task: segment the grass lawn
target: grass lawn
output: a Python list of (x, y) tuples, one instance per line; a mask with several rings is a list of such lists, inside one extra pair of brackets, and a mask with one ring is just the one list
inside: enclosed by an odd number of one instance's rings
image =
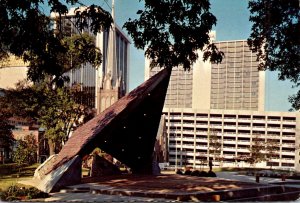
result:
[(0, 165), (0, 191), (6, 190), (9, 186), (16, 185), (21, 185), (17, 183), (18, 181), (30, 179), (32, 178), (35, 170), (39, 165), (40, 164), (35, 164), (30, 166), (24, 167), (19, 174), (19, 170), (17, 168), (16, 164), (6, 164), (4, 165)]

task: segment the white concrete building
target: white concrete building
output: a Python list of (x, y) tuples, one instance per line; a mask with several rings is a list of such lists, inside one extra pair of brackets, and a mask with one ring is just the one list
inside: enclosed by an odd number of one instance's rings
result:
[(249, 149), (255, 139), (257, 139), (263, 144), (270, 142), (274, 143), (274, 157), (267, 161), (256, 164), (256, 167), (300, 169), (299, 145), (300, 143), (300, 113), (280, 112), (247, 111), (243, 110), (203, 110), (188, 108), (164, 108), (163, 112), (166, 124), (166, 138), (168, 145), (168, 156), (170, 166), (175, 168), (187, 165), (199, 169), (203, 163), (206, 167), (209, 157), (214, 157), (214, 155), (209, 153), (209, 137), (212, 131), (215, 131), (221, 144), (220, 150), (220, 154), (215, 158), (214, 165), (224, 167), (251, 167), (242, 158), (249, 157), (250, 153)]
[[(298, 169), (300, 172), (299, 159), (300, 137), (300, 113), (282, 112), (264, 112), (265, 92), (265, 72), (258, 70), (258, 63), (255, 55), (249, 49), (246, 40), (218, 41), (213, 40), (219, 49), (226, 54), (221, 64), (212, 64), (202, 61), (202, 53), (198, 52), (199, 58), (189, 72), (177, 67), (173, 69), (166, 98), (163, 112), (165, 120), (165, 135), (168, 162), (170, 166), (175, 168), (187, 165), (198, 169), (204, 165), (207, 166), (208, 159), (214, 157), (209, 151), (210, 147), (209, 138), (212, 133), (216, 133), (220, 144), (220, 153), (213, 164), (223, 167), (251, 167), (243, 159), (250, 156), (250, 148), (257, 142), (267, 145), (274, 144), (274, 157), (267, 161), (256, 164), (257, 167)], [(149, 69), (150, 60), (146, 59), (145, 68), (145, 80), (157, 72), (160, 68)]]

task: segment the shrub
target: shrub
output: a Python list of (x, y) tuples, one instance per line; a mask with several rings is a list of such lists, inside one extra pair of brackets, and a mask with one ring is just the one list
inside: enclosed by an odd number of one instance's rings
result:
[(188, 170), (184, 172), (184, 175), (191, 175), (191, 171), (189, 170)]
[(44, 198), (49, 197), (49, 195), (35, 188), (31, 187), (32, 188), (27, 188), (21, 187), (14, 185), (15, 186), (10, 186), (7, 190), (0, 193), (0, 199), (4, 201), (8, 201), (25, 200), (39, 198)]
[(176, 174), (183, 175), (183, 173), (179, 168), (176, 172)]
[(203, 171), (202, 170), (199, 174), (199, 177), (207, 177), (207, 172)]
[(215, 173), (213, 171), (209, 171), (207, 174), (207, 177), (217, 177)]
[(191, 175), (194, 176), (199, 176), (200, 175), (200, 171), (199, 170), (195, 170), (191, 172)]

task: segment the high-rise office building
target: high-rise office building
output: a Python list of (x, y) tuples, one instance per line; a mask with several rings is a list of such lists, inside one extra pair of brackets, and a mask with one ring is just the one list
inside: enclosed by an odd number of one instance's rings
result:
[[(84, 103), (94, 108), (96, 108), (98, 113), (104, 110), (128, 92), (129, 84), (129, 46), (130, 42), (128, 38), (117, 25), (112, 25), (112, 28), (103, 32), (98, 32), (95, 36), (90, 29), (78, 30), (75, 26), (75, 9), (73, 8), (62, 18), (62, 28), (67, 35), (71, 36), (81, 32), (85, 32), (95, 37), (95, 44), (100, 49), (103, 56), (103, 61), (99, 67), (94, 67), (90, 64), (84, 64), (78, 69), (73, 70), (65, 74), (71, 79), (69, 85), (80, 84), (82, 90), (89, 95), (85, 100)], [(52, 13), (52, 18), (55, 18), (56, 13)], [(87, 22), (91, 24), (91, 21)], [(114, 13), (112, 13), (113, 17)]]
[[(165, 105), (166, 108), (185, 108), (208, 109), (220, 109), (243, 110), (255, 110), (264, 111), (265, 75), (264, 71), (258, 71), (258, 63), (256, 60), (256, 56), (250, 51), (246, 40), (240, 40), (236, 41), (232, 41), (214, 42), (220, 50), (226, 54), (221, 64), (210, 64), (212, 63), (202, 61), (202, 52), (198, 52), (199, 58), (188, 73), (181, 68), (173, 68), (166, 100)], [(146, 58), (145, 73), (145, 79), (159, 71), (159, 68), (149, 69), (149, 60)]]
[(256, 54), (251, 52), (247, 44), (247, 41), (242, 40), (240, 41), (229, 41), (217, 42), (215, 43), (219, 50), (224, 51), (225, 57), (221, 64), (212, 64), (211, 69), (211, 109), (228, 109), (257, 110), (264, 111), (264, 103), (265, 71), (258, 71), (258, 61), (256, 61)]

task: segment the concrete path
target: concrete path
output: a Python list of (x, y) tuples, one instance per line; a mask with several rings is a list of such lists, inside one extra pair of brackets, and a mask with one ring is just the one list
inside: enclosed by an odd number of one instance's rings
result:
[[(244, 182), (248, 182), (255, 183), (256, 181), (256, 177), (254, 176), (240, 175), (236, 172), (217, 172), (217, 177), (232, 180), (236, 180)], [(260, 177), (259, 179), (259, 183), (264, 184), (285, 183), (286, 186), (291, 186), (295, 187), (300, 188), (300, 181), (300, 180), (297, 180), (287, 179), (284, 181), (283, 182), (281, 178)], [(299, 183), (299, 184), (295, 184), (298, 183)]]

